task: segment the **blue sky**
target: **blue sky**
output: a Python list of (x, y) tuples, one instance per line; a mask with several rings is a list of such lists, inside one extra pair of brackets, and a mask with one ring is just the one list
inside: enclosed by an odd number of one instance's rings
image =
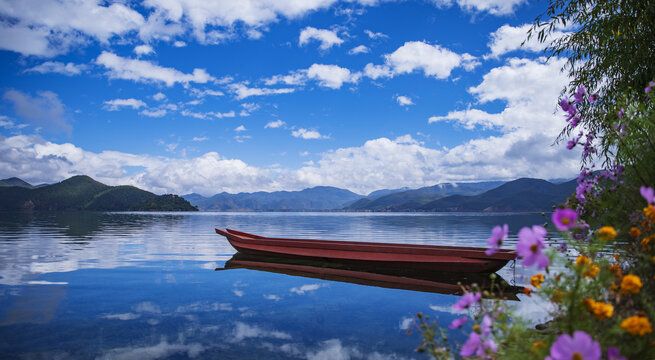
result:
[(428, 186), (438, 183), (514, 179), (520, 177), (558, 178), (576, 175), (578, 154), (553, 143), (565, 122), (554, 106), (567, 78), (561, 71), (564, 59), (544, 60), (541, 45), (531, 40), (521, 48), (528, 26), (547, 4), (517, 0), (349, 1), (323, 0), (265, 0), (200, 2), (191, 0), (101, 1), (0, 0), (0, 178), (16, 176), (33, 183), (55, 182), (82, 173), (110, 185), (129, 184), (159, 193), (199, 193), (207, 195), (223, 192), (294, 190), (320, 185), (336, 186), (364, 194), (377, 189)]

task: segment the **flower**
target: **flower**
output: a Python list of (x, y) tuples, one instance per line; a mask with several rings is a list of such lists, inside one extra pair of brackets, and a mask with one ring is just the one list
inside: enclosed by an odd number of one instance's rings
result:
[(487, 243), (491, 248), (487, 249), (485, 252), (488, 256), (494, 254), (498, 250), (501, 245), (503, 240), (507, 238), (508, 232), (508, 225), (504, 224), (501, 229), (501, 226), (495, 226), (492, 230), (492, 235), (488, 238)]
[(626, 319), (621, 322), (620, 327), (627, 332), (634, 336), (643, 336), (652, 332), (652, 327), (647, 317), (635, 315)]
[(596, 319), (601, 320), (612, 317), (614, 308), (611, 304), (601, 302), (597, 302), (590, 298), (587, 298), (582, 300), (583, 305), (586, 307), (589, 312), (593, 314)]
[(579, 255), (575, 262), (577, 268), (581, 270), (584, 276), (588, 278), (592, 278), (598, 275), (600, 268), (585, 255)]
[(480, 332), (482, 336), (486, 337), (490, 335), (491, 333), (491, 329), (493, 322), (491, 318), (487, 315), (485, 315), (480, 325)]
[(482, 295), (480, 292), (476, 292), (478, 293), (467, 293), (463, 295), (459, 301), (452, 306), (455, 309), (460, 311), (466, 309), (481, 299)]
[(601, 357), (601, 349), (600, 344), (592, 339), (591, 336), (583, 331), (575, 331), (572, 338), (569, 334), (560, 335), (550, 348), (550, 356), (546, 357), (547, 360), (569, 360), (573, 359), (578, 360), (599, 360)]
[(490, 352), (495, 353), (498, 348), (496, 343), (491, 338), (487, 338), (491, 333), (492, 319), (487, 315), (485, 315), (480, 326), (474, 326), (474, 330), (470, 333), (469, 337), (463, 346), (460, 352), (461, 356), (465, 357), (473, 355), (474, 353), (478, 356), (487, 358), (486, 354)]
[(539, 270), (547, 267), (549, 263), (548, 257), (541, 251), (545, 246), (544, 239), (547, 233), (544, 227), (534, 225), (532, 228), (525, 227), (520, 230), (518, 236), (520, 241), (517, 243), (516, 250), (518, 255), (523, 258), (522, 264), (526, 266), (531, 266), (536, 263)]
[(564, 231), (572, 229), (575, 227), (575, 222), (577, 219), (578, 213), (571, 209), (566, 208), (562, 209), (556, 209), (552, 216), (552, 220), (555, 225), (559, 230)]
[(655, 222), (655, 206), (651, 205), (646, 206), (648, 207), (643, 208), (643, 211), (645, 215), (650, 221)]
[(627, 360), (626, 358), (620, 355), (620, 351), (618, 348), (612, 347), (608, 347), (607, 350), (607, 356), (608, 360)]
[(465, 357), (473, 355), (476, 351), (481, 345), (481, 340), (479, 335), (474, 331), (472, 332), (471, 332), (467, 340), (463, 346), (462, 347), (460, 353), (460, 355)]
[(641, 236), (641, 230), (635, 227), (632, 227), (630, 230), (630, 236), (634, 238)]
[(547, 346), (546, 344), (540, 341), (537, 341), (532, 344), (533, 349), (537, 349), (542, 348)]
[(528, 296), (531, 296), (532, 290), (530, 288), (526, 287), (523, 288), (523, 293)]
[(655, 190), (651, 187), (640, 186), (640, 192), (642, 196), (647, 202), (649, 204), (655, 203)]
[(540, 273), (535, 275), (534, 275), (530, 278), (531, 284), (532, 286), (536, 288), (540, 288), (544, 280), (544, 275)]
[(458, 328), (459, 328), (467, 321), (468, 317), (464, 317), (466, 316), (454, 319), (448, 327), (448, 328), (452, 330)]
[(641, 289), (642, 285), (641, 279), (635, 275), (629, 274), (624, 276), (621, 282), (621, 292), (625, 294), (626, 293), (630, 293), (635, 294), (639, 293), (640, 289)]
[(582, 103), (584, 99), (584, 94), (585, 96), (586, 91), (585, 87), (581, 86), (580, 85), (574, 95), (574, 99), (576, 103)]
[(597, 236), (602, 240), (606, 241), (614, 239), (616, 235), (616, 231), (613, 227), (609, 226), (604, 226), (602, 227), (596, 231)]
[(619, 264), (613, 264), (609, 266), (608, 265), (608, 270), (613, 273), (615, 274), (615, 276), (620, 278), (623, 276), (622, 271), (622, 270)]

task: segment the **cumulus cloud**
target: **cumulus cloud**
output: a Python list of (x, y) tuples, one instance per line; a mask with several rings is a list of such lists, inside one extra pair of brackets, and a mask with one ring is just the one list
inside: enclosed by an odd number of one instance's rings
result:
[(271, 88), (262, 88), (248, 87), (247, 84), (241, 83), (235, 84), (230, 84), (230, 88), (234, 93), (237, 99), (241, 100), (251, 96), (260, 96), (282, 94), (292, 93), (296, 90), (292, 88), (279, 88), (275, 89)]
[(152, 97), (154, 100), (159, 101), (164, 100), (166, 97), (166, 95), (160, 92), (159, 92), (152, 96)]
[(179, 48), (187, 46), (187, 44), (183, 41), (175, 41), (173, 44), (174, 47), (178, 47)]
[(351, 73), (349, 69), (343, 68), (336, 65), (313, 64), (307, 71), (307, 78), (318, 80), (320, 86), (336, 89), (340, 88), (345, 82), (352, 83), (357, 83), (361, 75), (358, 73)]
[(356, 47), (351, 49), (348, 53), (351, 55), (361, 54), (362, 53), (366, 53), (370, 52), (370, 50), (367, 46), (363, 45), (360, 45)]
[(322, 284), (306, 284), (299, 287), (294, 287), (290, 289), (290, 292), (300, 295), (304, 295), (306, 293), (315, 291), (322, 287), (326, 286)]
[(411, 98), (401, 95), (397, 95), (396, 97), (396, 101), (397, 101), (399, 105), (404, 106), (414, 105), (413, 100), (412, 102)]
[(265, 126), (265, 128), (279, 128), (286, 124), (285, 123), (285, 122), (281, 120), (275, 120), (277, 121), (272, 121), (267, 123)]
[(390, 37), (389, 36), (380, 32), (374, 32), (370, 30), (366, 29), (364, 31), (370, 39), (386, 38)]
[(265, 85), (270, 86), (279, 84), (292, 85), (304, 85), (306, 78), (306, 71), (301, 70), (299, 71), (293, 71), (286, 75), (275, 75), (269, 78), (263, 79)]
[(131, 98), (127, 99), (116, 99), (104, 101), (105, 109), (109, 111), (116, 111), (123, 107), (130, 107), (133, 109), (137, 110), (142, 107), (147, 107), (146, 103), (141, 100)]
[[(535, 35), (528, 41), (526, 41), (528, 31), (533, 25), (526, 24), (521, 26), (515, 27), (508, 25), (503, 25), (494, 32), (490, 34), (490, 39), (488, 46), (491, 52), (483, 57), (487, 58), (496, 58), (507, 53), (517, 50), (521, 50), (533, 52), (539, 52), (545, 49), (548, 43), (540, 43)], [(554, 31), (549, 38), (552, 41), (565, 35), (567, 33), (560, 31)]]
[(235, 328), (233, 332), (233, 341), (239, 342), (247, 338), (266, 338), (283, 339), (288, 340), (292, 338), (288, 333), (272, 330), (266, 330), (260, 327), (246, 324), (238, 321), (235, 325)]
[(505, 15), (512, 14), (518, 6), (526, 2), (526, 0), (432, 0), (433, 3), (439, 7), (446, 7), (451, 6), (455, 3), (461, 8), (466, 11), (473, 12), (486, 12), (493, 15)]
[(148, 61), (134, 59), (124, 58), (110, 52), (103, 51), (96, 60), (96, 64), (101, 65), (108, 69), (107, 76), (112, 79), (119, 79), (132, 80), (136, 82), (158, 82), (163, 83), (169, 87), (177, 83), (187, 84), (191, 82), (198, 83), (206, 83), (215, 79), (203, 69), (194, 69), (192, 74), (185, 74), (173, 68), (163, 67)]
[(238, 127), (233, 130), (236, 132), (240, 132), (245, 131), (247, 130), (244, 125), (239, 125)]
[(385, 55), (385, 64), (390, 67), (394, 74), (402, 74), (411, 73), (417, 70), (423, 71), (426, 76), (431, 76), (439, 79), (443, 79), (449, 77), (452, 70), (459, 66), (470, 66), (475, 65), (475, 58), (468, 54), (460, 55), (438, 45), (431, 45), (424, 42), (417, 41), (407, 42), (391, 54)]
[(344, 40), (338, 37), (335, 31), (324, 29), (317, 29), (313, 27), (309, 26), (302, 30), (299, 36), (299, 46), (303, 46), (311, 40), (317, 40), (322, 44), (318, 47), (322, 50), (327, 50), (333, 46), (338, 46), (344, 42)]
[(37, 96), (32, 96), (17, 90), (12, 89), (6, 91), (3, 96), (4, 100), (11, 102), (17, 115), (36, 127), (42, 127), (49, 130), (56, 131), (62, 131), (70, 133), (72, 131), (72, 127), (66, 119), (64, 106), (61, 102), (57, 94), (51, 91), (43, 91), (37, 92)]
[(154, 48), (153, 50), (152, 46), (145, 44), (141, 45), (139, 45), (135, 47), (133, 51), (136, 53), (138, 57), (155, 53)]
[(172, 343), (162, 340), (158, 344), (141, 346), (127, 347), (111, 349), (98, 357), (99, 360), (120, 359), (124, 360), (133, 359), (151, 360), (176, 356), (184, 356), (190, 358), (196, 358), (206, 349), (199, 343), (184, 344), (180, 342)]
[(164, 116), (168, 113), (166, 109), (153, 109), (155, 110), (144, 109), (139, 113), (145, 116), (156, 118), (159, 118)]
[(62, 74), (68, 76), (79, 75), (86, 69), (86, 65), (81, 64), (67, 63), (47, 61), (41, 64), (31, 68), (24, 71), (27, 72), (37, 72), (42, 74), (49, 73), (57, 73)]
[(329, 138), (329, 136), (325, 136), (320, 134), (318, 131), (305, 129), (304, 128), (300, 128), (300, 129), (292, 131), (292, 136), (298, 138), (307, 139), (305, 140), (312, 139), (325, 139)]

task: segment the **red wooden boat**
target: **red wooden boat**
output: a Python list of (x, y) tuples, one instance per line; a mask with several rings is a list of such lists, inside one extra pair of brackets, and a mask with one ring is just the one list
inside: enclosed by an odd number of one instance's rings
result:
[(215, 229), (218, 234), (225, 236), (232, 246), (239, 252), (253, 254), (298, 257), (346, 263), (350, 262), (372, 266), (397, 267), (404, 268), (454, 272), (487, 273), (493, 273), (505, 266), (507, 262), (516, 258), (516, 252), (509, 250), (501, 250), (490, 256), (486, 255), (484, 248), (383, 243), (338, 241), (276, 238), (264, 237), (230, 229), (223, 230)]

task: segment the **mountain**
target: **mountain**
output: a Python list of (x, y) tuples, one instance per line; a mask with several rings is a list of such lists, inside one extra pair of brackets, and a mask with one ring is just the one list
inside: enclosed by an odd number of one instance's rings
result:
[(484, 211), (503, 212), (546, 211), (551, 210), (553, 206), (563, 203), (575, 190), (577, 183), (575, 179), (559, 184), (554, 184), (545, 180), (525, 178), (521, 178), (504, 184), (496, 188), (474, 196), (455, 195), (435, 200), (414, 209), (418, 211), (441, 212), (458, 211)]
[(45, 210), (49, 211), (66, 210), (128, 211), (132, 210), (155, 211), (198, 211), (185, 200), (173, 195), (158, 195), (130, 186), (109, 186), (96, 181), (88, 176), (75, 176), (58, 183), (35, 188), (30, 188), (14, 186), (10, 187), (6, 186), (0, 188), (0, 210), (12, 211), (19, 210)]
[(501, 185), (505, 182), (495, 181), (490, 182), (464, 183), (457, 183), (453, 184), (447, 183), (412, 190), (392, 192), (387, 195), (376, 197), (368, 197), (357, 201), (345, 207), (344, 210), (355, 211), (414, 211), (423, 205), (435, 200), (451, 195), (459, 194), (462, 195), (475, 195), (496, 187)]
[(36, 187), (16, 177), (6, 179), (0, 180), (0, 187), (7, 187), (14, 186), (26, 188), (31, 189)]
[(231, 194), (224, 192), (208, 198), (197, 194), (184, 195), (183, 198), (202, 210), (219, 211), (322, 211), (340, 209), (346, 204), (357, 200), (363, 197), (350, 191), (333, 187), (323, 186), (318, 186), (300, 191), (287, 191), (265, 192)]

